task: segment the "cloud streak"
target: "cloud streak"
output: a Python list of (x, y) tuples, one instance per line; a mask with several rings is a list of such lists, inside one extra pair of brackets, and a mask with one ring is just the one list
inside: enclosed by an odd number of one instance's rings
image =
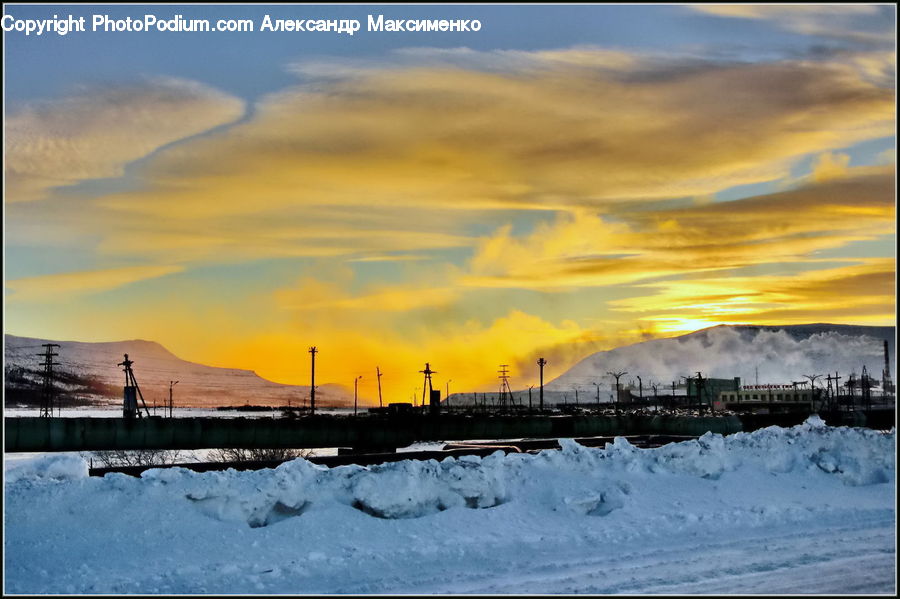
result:
[(5, 282), (5, 288), (13, 292), (7, 299), (13, 302), (36, 302), (41, 303), (58, 301), (62, 298), (69, 301), (84, 295), (107, 291), (142, 281), (180, 272), (184, 269), (176, 265), (168, 266), (146, 265), (87, 271), (72, 272), (15, 279)]
[(50, 189), (92, 179), (121, 176), (125, 165), (149, 154), (167, 144), (236, 120), (244, 113), (243, 101), (194, 82), (170, 78), (148, 80), (142, 85), (114, 88), (86, 88), (71, 96), (58, 100), (29, 103), (5, 119), (5, 151), (6, 202), (21, 202), (46, 198)]

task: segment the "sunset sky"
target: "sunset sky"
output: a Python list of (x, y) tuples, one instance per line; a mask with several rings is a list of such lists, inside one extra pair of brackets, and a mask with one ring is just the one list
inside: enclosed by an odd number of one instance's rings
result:
[[(389, 401), (409, 401), (426, 361), (436, 370), (435, 385), (452, 392), (497, 390), (497, 365), (509, 363), (514, 389), (537, 382), (537, 357), (548, 359), (547, 380), (595, 351), (726, 323), (791, 324), (818, 322), (895, 325), (896, 13), (893, 5), (254, 6), (6, 5), (4, 13), (22, 19), (91, 15), (245, 19), (359, 19), (363, 29), (352, 36), (330, 32), (74, 32), (67, 35), (4, 33), (5, 333), (76, 341), (155, 340), (185, 360), (252, 370), (276, 382), (309, 384), (309, 346), (318, 346), (316, 383), (359, 384), (362, 397), (377, 400), (376, 365)], [(479, 19), (479, 32), (369, 32), (368, 14), (400, 19)]]

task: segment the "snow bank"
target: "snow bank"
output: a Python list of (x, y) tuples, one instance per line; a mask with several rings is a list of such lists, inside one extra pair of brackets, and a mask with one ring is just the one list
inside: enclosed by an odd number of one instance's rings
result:
[[(752, 432), (726, 436), (708, 433), (698, 439), (651, 449), (637, 449), (621, 436), (602, 448), (583, 447), (571, 439), (560, 439), (561, 450), (545, 450), (536, 455), (495, 453), (487, 457), (469, 456), (422, 461), (408, 460), (366, 467), (352, 465), (332, 468), (316, 465), (301, 458), (283, 464), (272, 470), (197, 473), (183, 468), (152, 469), (131, 484), (139, 486), (164, 486), (203, 515), (220, 520), (245, 522), (252, 527), (266, 526), (306, 512), (312, 505), (330, 503), (349, 506), (371, 516), (387, 519), (421, 518), (452, 508), (490, 509), (514, 498), (525, 500), (532, 481), (565, 477), (567, 485), (556, 484), (556, 488), (579, 488), (584, 483), (597, 483), (594, 490), (579, 499), (563, 494), (547, 501), (545, 508), (553, 510), (563, 507), (591, 515), (604, 515), (625, 505), (630, 489), (626, 473), (671, 473), (716, 480), (726, 472), (756, 469), (770, 474), (831, 475), (846, 485), (867, 485), (889, 482), (895, 478), (894, 435), (865, 429), (827, 426), (814, 415), (803, 424), (792, 428), (771, 427)], [(22, 480), (61, 482), (87, 477), (87, 464), (79, 456), (63, 455), (38, 458), (7, 472), (7, 486)]]
[(89, 476), (89, 465), (84, 459), (77, 455), (71, 454), (48, 454), (21, 461), (5, 470), (5, 484), (12, 484), (23, 480), (32, 481), (49, 481), (60, 482), (81, 479)]
[[(525, 560), (584, 552), (611, 559), (626, 547), (640, 557), (651, 547), (697, 539), (708, 545), (725, 537), (748, 538), (763, 528), (798, 535), (795, 546), (811, 531), (843, 526), (893, 528), (895, 521), (894, 495), (896, 435), (864, 429), (828, 427), (816, 417), (788, 429), (774, 427), (726, 436), (707, 434), (698, 439), (651, 449), (637, 449), (621, 437), (601, 448), (587, 448), (570, 439), (560, 439), (561, 449), (531, 454), (476, 456), (329, 468), (298, 459), (269, 470), (200, 473), (178, 468), (149, 470), (140, 479), (117, 474), (89, 478), (82, 458), (59, 456), (29, 461), (6, 473), (6, 573), (10, 592), (352, 593), (465, 591), (462, 581), (474, 571), (487, 578), (513, 567), (508, 556), (521, 555)], [(461, 574), (449, 588), (438, 584), (455, 567)], [(148, 556), (166, 556), (155, 569), (147, 566)], [(888, 543), (892, 533), (859, 538)], [(419, 577), (421, 585), (403, 586), (408, 576)], [(615, 588), (591, 586), (597, 592), (620, 592)], [(99, 575), (97, 563), (116, 576)], [(896, 550), (878, 546), (877, 555)], [(258, 572), (274, 573), (263, 581)], [(35, 545), (35, 538), (54, 542)]]

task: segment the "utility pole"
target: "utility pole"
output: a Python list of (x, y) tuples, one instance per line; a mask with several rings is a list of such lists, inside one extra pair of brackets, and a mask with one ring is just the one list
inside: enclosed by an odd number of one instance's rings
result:
[(591, 383), (596, 387), (596, 396), (597, 408), (599, 412), (600, 406), (600, 385), (596, 382)]
[(44, 353), (36, 355), (44, 357), (44, 367), (42, 385), (42, 399), (40, 417), (53, 417), (53, 402), (55, 394), (55, 389), (53, 385), (53, 366), (60, 366), (58, 362), (52, 360), (60, 354), (53, 352), (54, 347), (60, 347), (59, 344), (54, 344), (42, 344), (46, 349)]
[(576, 409), (578, 406), (578, 391), (577, 386), (574, 390), (575, 396), (575, 403)]
[(170, 381), (169, 394), (169, 417), (172, 418), (173, 416), (173, 389), (174, 385), (180, 381)]
[(532, 410), (532, 392), (534, 385), (530, 385), (532, 386), (529, 386), (529, 412), (533, 411)]
[(697, 390), (698, 410), (699, 416), (703, 416), (702, 390), (703, 386), (703, 381), (701, 373), (698, 370), (697, 375)]
[(619, 413), (619, 378), (628, 373), (625, 371), (618, 371), (616, 372), (607, 372), (606, 374), (611, 376), (616, 379), (616, 385), (615, 408), (617, 417)]
[(539, 408), (541, 412), (544, 408), (544, 399), (543, 376), (543, 368), (548, 362), (542, 357), (537, 360), (540, 371), (540, 383), (539, 404)]
[(383, 407), (382, 397), (381, 378), (382, 374), (379, 367), (376, 367), (378, 387), (379, 399), (379, 407)]
[(315, 357), (318, 352), (317, 347), (313, 346), (308, 350), (311, 355), (311, 374), (310, 397), (310, 411), (311, 415), (315, 415)]
[(449, 398), (450, 397), (449, 390), (449, 383), (452, 382), (452, 379), (448, 379), (446, 383), (446, 399), (445, 397), (446, 406), (449, 412), (450, 405)]
[(882, 401), (890, 393), (891, 380), (888, 347), (888, 341), (884, 339), (883, 343), (884, 365), (882, 376)]
[(639, 403), (643, 405), (643, 403), (642, 380), (640, 376), (636, 375), (639, 382)]
[(358, 415), (357, 414), (358, 392), (358, 380), (363, 378), (361, 374), (355, 378), (354, 383), (354, 416)]
[[(839, 398), (835, 396), (839, 393), (839, 381), (842, 377), (838, 377), (838, 371), (833, 378), (830, 374), (826, 377), (827, 385), (828, 405), (830, 409), (834, 409), (836, 403), (839, 403)], [(832, 387), (832, 382), (834, 382), (834, 387)]]

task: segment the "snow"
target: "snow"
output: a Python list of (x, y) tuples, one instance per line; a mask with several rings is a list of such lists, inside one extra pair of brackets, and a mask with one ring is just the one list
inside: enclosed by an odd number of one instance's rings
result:
[(117, 474), (89, 478), (84, 460), (68, 453), (15, 460), (5, 472), (5, 592), (10, 593), (289, 594), (706, 593), (844, 593), (893, 594), (896, 589), (896, 432), (828, 426), (816, 417), (788, 429), (774, 427), (726, 436), (707, 434), (696, 440), (639, 450), (621, 437), (599, 449), (560, 439), (561, 449), (531, 454), (502, 454), (329, 468), (298, 459), (269, 470), (196, 473), (182, 468), (149, 470), (141, 479)]

